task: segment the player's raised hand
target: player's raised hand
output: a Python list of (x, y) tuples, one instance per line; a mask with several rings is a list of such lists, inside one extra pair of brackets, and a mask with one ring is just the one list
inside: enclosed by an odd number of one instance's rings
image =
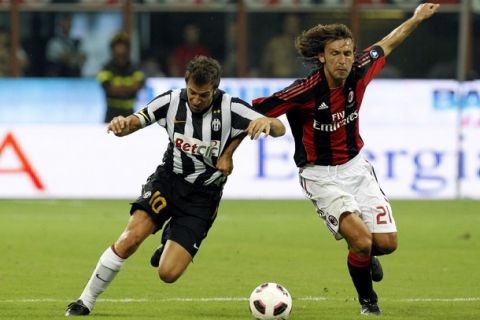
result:
[(114, 118), (113, 118), (107, 127), (107, 133), (113, 132), (115, 135), (120, 137), (123, 136), (128, 135), (130, 132), (130, 125), (128, 120), (129, 119), (122, 116), (118, 116)]
[(418, 20), (422, 21), (429, 18), (436, 12), (440, 5), (441, 4), (426, 3), (424, 3), (419, 5), (416, 9), (414, 13), (414, 18), (418, 19)]
[(245, 130), (252, 140), (256, 140), (260, 136), (262, 132), (267, 136), (270, 134), (271, 124), (271, 119), (270, 119), (266, 117), (262, 117), (251, 121), (247, 129)]

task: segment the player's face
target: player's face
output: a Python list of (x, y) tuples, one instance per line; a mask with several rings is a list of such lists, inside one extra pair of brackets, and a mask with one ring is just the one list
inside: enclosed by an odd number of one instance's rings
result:
[(115, 45), (112, 49), (112, 54), (113, 60), (115, 64), (122, 67), (128, 64), (129, 60), (129, 47), (126, 45), (120, 43)]
[(200, 85), (195, 84), (190, 78), (187, 82), (187, 90), (188, 102), (190, 109), (193, 113), (198, 113), (203, 111), (209, 108), (212, 103), (215, 90), (214, 86), (212, 84)]
[(354, 45), (352, 39), (341, 39), (339, 40), (335, 40), (328, 43), (325, 48), (324, 53), (320, 53), (318, 57), (320, 61), (324, 66), (325, 73), (330, 85), (340, 86), (344, 84), (351, 71), (354, 60)]

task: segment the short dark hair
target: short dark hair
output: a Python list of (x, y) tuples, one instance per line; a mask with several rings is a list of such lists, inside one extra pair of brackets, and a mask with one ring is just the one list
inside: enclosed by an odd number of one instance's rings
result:
[(345, 24), (331, 24), (323, 25), (319, 24), (301, 33), (295, 40), (295, 46), (300, 55), (302, 56), (305, 61), (314, 64), (321, 64), (316, 57), (320, 53), (324, 52), (327, 43), (337, 40), (346, 39), (353, 39), (353, 35), (350, 29)]
[(186, 83), (190, 78), (195, 84), (199, 85), (212, 84), (216, 90), (218, 87), (220, 82), (222, 70), (219, 62), (212, 58), (204, 56), (197, 56), (188, 62), (186, 69), (185, 78)]
[(118, 32), (120, 33), (116, 33), (112, 38), (110, 42), (110, 48), (112, 49), (118, 44), (123, 44), (128, 47), (130, 47), (130, 39), (129, 35), (125, 32)]

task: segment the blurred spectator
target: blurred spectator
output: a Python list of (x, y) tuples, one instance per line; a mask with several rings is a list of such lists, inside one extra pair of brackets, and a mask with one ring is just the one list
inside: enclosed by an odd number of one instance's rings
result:
[[(93, 14), (81, 13), (74, 13), (73, 20), (72, 34), (81, 39), (81, 51), (85, 54), (86, 58), (82, 68), (82, 77), (95, 77), (105, 64), (110, 60), (111, 52), (108, 39), (112, 39), (115, 34), (122, 29), (123, 22), (121, 14), (114, 12), (109, 12), (106, 11)], [(132, 53), (131, 57), (133, 61), (139, 61), (137, 53), (134, 49), (140, 48), (135, 45), (134, 39), (131, 39), (131, 47)]]
[(389, 2), (386, 0), (357, 0), (357, 4), (385, 4)]
[(160, 63), (162, 55), (160, 50), (154, 47), (145, 51), (142, 55), (141, 63), (140, 68), (144, 74), (145, 78), (158, 77), (163, 77), (166, 75), (163, 71)]
[[(428, 70), (427, 78), (434, 79), (457, 79), (457, 60), (444, 61), (441, 61), (433, 65), (429, 71)], [(474, 80), (478, 78), (478, 73), (472, 68), (467, 70), (465, 76), (466, 80)]]
[(261, 64), (261, 76), (268, 77), (286, 77), (284, 78), (304, 76), (308, 69), (304, 67), (301, 60), (299, 57), (294, 45), (295, 38), (300, 32), (300, 21), (298, 15), (289, 14), (284, 18), (282, 28), (282, 33), (272, 38), (267, 44), (263, 50)]
[(245, 2), (248, 6), (255, 7), (266, 7), (291, 6), (289, 7), (296, 6), (309, 5), (312, 1), (313, 0), (245, 0)]
[(202, 6), (200, 5), (219, 4), (227, 3), (231, 0), (144, 0), (145, 3), (163, 3), (167, 4), (184, 5), (195, 5)]
[[(11, 76), (10, 71), (11, 64), (10, 53), (10, 43), (9, 34), (5, 29), (0, 29), (0, 77), (6, 77)], [(24, 71), (28, 66), (29, 62), (26, 54), (22, 48), (18, 48), (17, 53), (17, 61), (19, 68), (21, 77), (24, 73)]]
[(238, 64), (237, 41), (238, 37), (237, 26), (237, 21), (230, 21), (227, 27), (225, 39), (225, 56), (222, 67), (223, 71), (223, 75), (226, 77), (236, 77), (238, 74)]
[(173, 49), (168, 58), (167, 64), (169, 69), (168, 72), (169, 76), (176, 77), (183, 76), (186, 65), (192, 58), (198, 55), (203, 55), (209, 57), (211, 56), (211, 50), (200, 42), (200, 30), (197, 26), (192, 24), (189, 24), (184, 27), (183, 32), (183, 42), (179, 45)]
[(428, 72), (427, 77), (427, 78), (436, 79), (456, 79), (456, 74), (457, 64), (456, 60), (452, 60), (450, 61), (442, 61), (433, 65)]
[(110, 42), (111, 54), (111, 59), (97, 75), (97, 79), (101, 84), (105, 92), (107, 108), (105, 118), (105, 122), (109, 122), (115, 117), (121, 115), (125, 117), (133, 113), (137, 94), (144, 85), (145, 79), (144, 73), (140, 69), (133, 65), (130, 59), (130, 39), (126, 33), (117, 33)]
[(69, 15), (64, 15), (59, 19), (57, 34), (47, 42), (46, 58), (48, 66), (46, 71), (47, 76), (62, 77), (79, 77), (81, 74), (81, 68), (85, 60), (85, 54), (80, 49), (80, 41), (71, 37), (70, 34), (72, 23), (72, 17)]
[(402, 74), (401, 69), (391, 63), (389, 63), (385, 65), (385, 66), (380, 72), (377, 76), (377, 78), (390, 79), (395, 79), (402, 78)]

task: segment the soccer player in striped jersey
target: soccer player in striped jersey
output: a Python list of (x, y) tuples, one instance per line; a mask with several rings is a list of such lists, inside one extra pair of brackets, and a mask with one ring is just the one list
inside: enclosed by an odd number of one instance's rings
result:
[(336, 239), (344, 238), (348, 244), (347, 265), (361, 305), (361, 315), (379, 315), (378, 298), (374, 290), (372, 281), (380, 281), (384, 274), (376, 256), (392, 253), (397, 247), (397, 231), (391, 208), (376, 179), (372, 165), (359, 154), (364, 144), (359, 132), (359, 111), (367, 85), (383, 68), (386, 58), (394, 48), (404, 41), (422, 21), (431, 17), (438, 10), (439, 4), (424, 3), (418, 6), (412, 16), (380, 41), (362, 51), (356, 56), (353, 36), (350, 30), (343, 24), (317, 25), (302, 33), (296, 40), (296, 48), (304, 58), (316, 66), (311, 74), (269, 97), (254, 99), (253, 107), (268, 116), (275, 117), (286, 114), (294, 137), (295, 145), (294, 159), (299, 169), (300, 181), (306, 197), (312, 201), (316, 210)]
[(117, 116), (108, 124), (108, 130), (118, 136), (125, 136), (154, 123), (158, 123), (167, 130), (169, 142), (163, 158), (163, 162), (148, 179), (142, 189), (142, 193), (132, 205), (130, 212), (130, 219), (125, 229), (116, 242), (103, 253), (91, 277), (79, 298), (68, 306), (66, 316), (88, 315), (92, 310), (97, 298), (107, 287), (117, 274), (127, 258), (131, 256), (148, 236), (163, 228), (161, 251), (156, 262), (159, 276), (164, 282), (173, 283), (182, 275), (194, 257), (215, 220), (224, 185), (233, 168), (232, 154), (226, 149), (233, 139), (239, 139), (246, 134), (256, 140), (262, 133), (276, 137), (285, 134), (285, 128), (279, 119), (266, 117), (252, 109), (248, 103), (227, 94), (219, 89), (221, 67), (215, 59), (199, 56), (189, 62), (185, 76), (186, 88), (168, 91), (158, 96), (139, 112), (127, 117)]

